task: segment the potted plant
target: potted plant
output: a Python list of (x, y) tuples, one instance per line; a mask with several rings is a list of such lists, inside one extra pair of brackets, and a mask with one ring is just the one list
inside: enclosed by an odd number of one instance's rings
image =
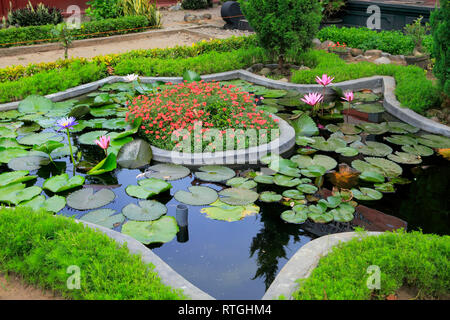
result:
[(405, 59), (408, 65), (416, 65), (420, 67), (425, 69), (428, 67), (430, 60), (430, 54), (423, 53), (423, 49), (422, 45), (423, 39), (426, 34), (430, 29), (429, 23), (422, 24), (423, 17), (421, 16), (412, 23), (404, 27), (405, 34), (411, 37), (414, 44), (414, 48), (412, 54), (413, 55), (405, 56)]
[(340, 44), (338, 41), (336, 44), (330, 44), (328, 47), (328, 52), (337, 54), (340, 58), (345, 59), (350, 58), (351, 56), (350, 50), (345, 43)]
[(335, 16), (339, 13), (342, 7), (345, 6), (345, 0), (320, 0), (320, 3), (322, 8), (322, 12), (323, 18), (322, 23), (327, 24), (334, 24), (341, 23), (343, 20)]

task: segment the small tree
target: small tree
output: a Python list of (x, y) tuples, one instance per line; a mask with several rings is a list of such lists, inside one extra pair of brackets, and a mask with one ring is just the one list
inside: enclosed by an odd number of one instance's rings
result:
[(57, 25), (51, 30), (52, 34), (58, 38), (60, 42), (64, 49), (64, 55), (65, 59), (68, 59), (68, 50), (72, 43), (73, 39), (70, 30), (65, 22)]
[(277, 60), (280, 69), (284, 69), (287, 53), (296, 54), (304, 51), (311, 46), (312, 40), (318, 31), (319, 25), (322, 18), (320, 4), (318, 0), (239, 0), (242, 11), (249, 23), (255, 31), (259, 40), (260, 45), (271, 55), (272, 59)]
[(447, 0), (440, 0), (440, 9), (435, 9), (430, 16), (431, 26), (431, 31), (433, 38), (433, 55), (436, 60), (433, 70), (433, 72), (440, 82), (445, 94), (450, 98), (450, 81), (449, 77), (450, 63), (450, 54), (449, 50), (450, 36), (450, 2)]
[(428, 23), (422, 24), (422, 20), (423, 18), (421, 15), (420, 17), (416, 19), (413, 23), (409, 24), (404, 27), (405, 33), (407, 35), (411, 37), (415, 46), (413, 54), (415, 53), (420, 54), (422, 53), (422, 46), (423, 40), (425, 36), (430, 29), (430, 27)]

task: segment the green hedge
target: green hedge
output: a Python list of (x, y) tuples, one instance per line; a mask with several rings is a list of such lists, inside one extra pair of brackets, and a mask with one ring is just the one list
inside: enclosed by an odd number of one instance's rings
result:
[[(330, 26), (320, 30), (317, 36), (321, 41), (329, 40), (336, 42), (345, 43), (348, 47), (357, 48), (364, 50), (377, 49), (395, 55), (407, 55), (411, 54), (414, 48), (414, 44), (411, 37), (405, 35), (399, 31), (382, 31), (378, 32), (364, 27), (345, 27), (339, 28), (335, 26)], [(431, 36), (425, 36), (423, 43), (423, 46), (426, 52), (431, 53), (432, 51), (433, 41)]]
[[(112, 19), (107, 19), (82, 23), (80, 29), (73, 29), (71, 32), (75, 40), (109, 36), (114, 35), (140, 32), (144, 31), (143, 27), (149, 26), (149, 20), (144, 16), (127, 16), (122, 18)], [(29, 45), (38, 43), (38, 44), (58, 41), (51, 32), (55, 25), (44, 25), (42, 26), (33, 26), (16, 28), (0, 29), (0, 48)], [(100, 34), (92, 34), (100, 32)], [(128, 29), (135, 29), (133, 30), (126, 30)]]
[(291, 81), (295, 83), (308, 84), (315, 84), (315, 77), (324, 73), (335, 77), (334, 82), (339, 82), (378, 75), (391, 76), (395, 78), (396, 82), (395, 94), (402, 106), (409, 108), (419, 113), (423, 113), (427, 110), (431, 108), (439, 105), (439, 91), (437, 87), (433, 85), (433, 82), (426, 77), (426, 71), (416, 66), (404, 66), (389, 64), (378, 65), (370, 62), (363, 62), (348, 64), (335, 54), (314, 50), (305, 54), (298, 59), (313, 69), (309, 70), (293, 71)]
[[(45, 212), (34, 212), (28, 208), (18, 208), (14, 209), (0, 209), (0, 272), (13, 272), (23, 277), (26, 282), (57, 292), (70, 299), (105, 299), (176, 300), (185, 298), (180, 289), (175, 290), (162, 283), (152, 264), (144, 264), (139, 256), (130, 254), (125, 245), (121, 247), (116, 242), (100, 232), (92, 230), (80, 223), (75, 223), (72, 219), (60, 216), (54, 216)], [(81, 273), (81, 284), (80, 289), (69, 290), (66, 285), (69, 275), (66, 270), (70, 266), (79, 266)]]
[[(300, 287), (292, 296), (298, 300), (367, 300), (373, 298), (384, 299), (388, 295), (395, 293), (403, 285), (408, 285), (420, 289), (421, 297), (445, 295), (449, 295), (450, 273), (450, 237), (414, 232), (406, 233), (401, 231), (396, 233), (385, 233), (379, 236), (368, 236), (360, 240), (356, 238), (348, 242), (342, 243), (333, 248), (332, 252), (320, 259), (319, 263), (308, 278), (300, 280)], [(373, 291), (367, 287), (367, 280), (369, 276), (366, 269), (372, 265), (379, 266), (381, 273), (380, 289)]]

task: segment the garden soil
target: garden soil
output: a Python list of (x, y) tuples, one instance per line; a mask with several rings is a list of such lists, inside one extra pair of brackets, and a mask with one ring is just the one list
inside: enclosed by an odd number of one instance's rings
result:
[[(226, 30), (222, 29), (225, 23), (221, 18), (220, 7), (204, 10), (199, 10), (195, 11), (189, 10), (171, 11), (165, 10), (161, 10), (162, 18), (163, 30), (170, 30), (207, 24), (216, 26), (220, 28), (202, 28), (197, 32), (201, 32), (204, 36), (200, 36), (180, 32), (175, 34), (169, 35), (154, 36), (150, 38), (146, 38), (110, 43), (99, 44), (92, 46), (73, 48), (69, 49), (69, 57), (79, 57), (90, 58), (101, 55), (127, 52), (131, 50), (140, 49), (165, 48), (180, 45), (190, 45), (203, 39), (216, 38), (220, 39), (247, 34), (248, 32), (233, 30)], [(31, 63), (50, 62), (63, 58), (64, 54), (64, 49), (59, 50), (12, 56), (0, 57), (0, 68), (3, 68), (15, 65), (26, 65)], [(212, 18), (198, 21), (199, 22), (189, 23), (184, 22), (184, 17), (186, 13), (190, 13), (199, 16), (207, 13), (211, 14)]]
[(21, 282), (20, 279), (12, 275), (8, 277), (8, 279), (5, 278), (4, 275), (0, 274), (0, 300), (62, 300), (62, 297), (53, 295), (53, 293), (36, 288), (35, 287), (26, 285)]

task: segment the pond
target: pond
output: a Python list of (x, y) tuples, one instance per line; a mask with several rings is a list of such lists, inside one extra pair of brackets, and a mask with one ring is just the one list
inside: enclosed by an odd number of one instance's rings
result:
[[(341, 115), (347, 106), (336, 100), (326, 104), (323, 117), (319, 111), (315, 116), (318, 136), (299, 134), (298, 145), (282, 158), (293, 160), (285, 163), (276, 154), (262, 159), (263, 165), (236, 167), (231, 177), (236, 179), (217, 182), (201, 180), (195, 173), (199, 168), (190, 167), (190, 172), (179, 179), (168, 181), (172, 188), (148, 198), (164, 204), (168, 211), (163, 216), (176, 217), (176, 209), (181, 198), (179, 191), (186, 192), (190, 186), (209, 187), (219, 192), (231, 186), (245, 188), (242, 183), (258, 181), (248, 186), (265, 197), (227, 208), (235, 221), (226, 221), (222, 211), (204, 210), (215, 206), (188, 204), (188, 225), (164, 236), (168, 242), (147, 244), (151, 249), (176, 271), (196, 286), (218, 299), (260, 299), (283, 266), (296, 251), (311, 240), (329, 233), (351, 231), (356, 225), (375, 231), (391, 230), (400, 227), (423, 230), (428, 233), (448, 234), (448, 228), (450, 167), (447, 160), (436, 152), (449, 146), (449, 139), (419, 132), (411, 126), (399, 122), (383, 112), (380, 102), (383, 98), (378, 93), (366, 90), (355, 94), (355, 101), (346, 126), (339, 125), (346, 117)], [(54, 152), (54, 162), (25, 162), (16, 160), (25, 157), (45, 157), (43, 153), (11, 145), (16, 138), (21, 146), (31, 147), (36, 138), (39, 145), (58, 135), (65, 146), (68, 141), (64, 131), (56, 132), (55, 121), (76, 108), (82, 109), (88, 106), (83, 117), (84, 124), (72, 133), (73, 141), (84, 165), (90, 169), (106, 156), (91, 140), (88, 145), (82, 135), (97, 130), (124, 131), (126, 122), (108, 120), (125, 117), (124, 104), (131, 92), (131, 83), (106, 85), (97, 92), (55, 105), (53, 111), (29, 113), (25, 116), (17, 112), (1, 113), (0, 173), (23, 170), (31, 163), (29, 174), (37, 176), (36, 180), (23, 181), (27, 187), (37, 186), (42, 188), (47, 179), (67, 172), (71, 178), (74, 171), (66, 147), (60, 158)], [(139, 169), (117, 168), (99, 175), (86, 174), (87, 169), (79, 168), (75, 174), (86, 179), (80, 186), (56, 193), (60, 197), (67, 197), (81, 189), (111, 190), (115, 197), (96, 209), (112, 209), (104, 214), (119, 216), (123, 209), (132, 203), (138, 205), (142, 199), (130, 196), (128, 186), (137, 185), (137, 177), (157, 163), (153, 162)], [(298, 93), (269, 89), (238, 80), (229, 82), (257, 95), (259, 109), (274, 113), (294, 124), (299, 132), (305, 133), (305, 111), (305, 105), (299, 102), (301, 97)], [(77, 210), (77, 205), (65, 205), (57, 214), (82, 219), (91, 209)], [(119, 233), (134, 212), (109, 224)], [(33, 137), (30, 142), (21, 139), (37, 132), (49, 133), (48, 136)], [(29, 190), (30, 194), (20, 205), (41, 193)], [(44, 188), (46, 199), (56, 194)], [(0, 191), (8, 187), (0, 178)], [(353, 190), (349, 199), (345, 198), (348, 190)], [(302, 219), (307, 207), (312, 211)], [(141, 90), (155, 90), (150, 87), (142, 86)], [(292, 175), (292, 162), (297, 166)], [(301, 183), (292, 182), (301, 176)], [(243, 201), (233, 194), (234, 201)], [(377, 122), (366, 126), (368, 120)], [(139, 139), (138, 134), (132, 134), (135, 140)], [(337, 166), (344, 163), (349, 166)]]

